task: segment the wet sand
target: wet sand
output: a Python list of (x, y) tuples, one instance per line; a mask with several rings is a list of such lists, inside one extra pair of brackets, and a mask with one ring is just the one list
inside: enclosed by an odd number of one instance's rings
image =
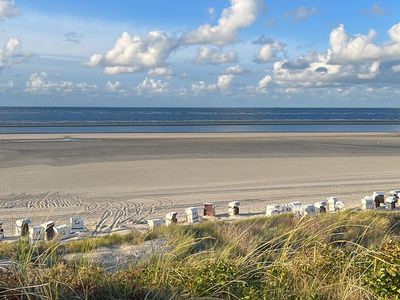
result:
[(242, 202), (241, 211), (250, 214), (262, 213), (268, 203), (280, 203), (298, 200), (304, 203), (312, 203), (331, 195), (337, 195), (349, 207), (358, 205), (362, 197), (376, 190), (387, 191), (400, 188), (400, 133), (314, 133), (310, 134), (270, 133), (241, 134), (237, 133), (211, 134), (82, 134), (60, 135), (0, 135), (0, 218), (6, 221), (6, 230), (10, 230), (14, 219), (22, 217), (33, 217), (35, 222), (51, 219), (65, 223), (69, 216), (78, 214), (84, 216), (90, 227), (104, 231), (125, 228), (141, 222), (148, 218), (159, 217), (172, 210), (182, 211), (187, 206), (200, 206), (205, 202), (214, 202), (217, 206), (217, 212), (225, 213), (228, 201), (237, 200)]

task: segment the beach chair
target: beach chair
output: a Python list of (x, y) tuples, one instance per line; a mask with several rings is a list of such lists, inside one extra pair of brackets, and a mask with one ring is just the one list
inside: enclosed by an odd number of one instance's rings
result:
[(186, 217), (186, 222), (189, 224), (198, 223), (200, 220), (198, 212), (198, 209), (193, 207), (190, 207), (185, 209)]
[(54, 227), (55, 229), (55, 222), (53, 221), (48, 221), (44, 223), (40, 226), (43, 228), (44, 232), (44, 240), (46, 241), (50, 241), (54, 239), (56, 233)]
[(44, 228), (41, 226), (31, 226), (29, 229), (29, 243), (35, 243), (35, 242), (44, 240)]
[(165, 222), (161, 219), (151, 219), (153, 220), (148, 220), (147, 222), (150, 229), (153, 230), (154, 228), (161, 227), (163, 224)]
[(280, 205), (274, 204), (269, 204), (271, 205), (267, 205), (266, 212), (266, 216), (271, 216), (275, 215), (283, 213), (282, 212), (282, 207)]
[(215, 205), (212, 203), (204, 203), (203, 206), (203, 215), (207, 217), (214, 217), (215, 215)]
[(315, 206), (312, 204), (307, 204), (309, 205), (304, 205), (303, 208), (303, 214), (306, 215), (314, 215), (315, 213)]
[(327, 211), (327, 202), (325, 201), (319, 201), (314, 204), (316, 214), (317, 213), (326, 213)]
[(337, 199), (336, 197), (332, 197), (332, 196), (327, 198), (327, 211), (331, 212), (335, 212), (336, 211), (336, 207)]
[(30, 219), (20, 219), (15, 221), (15, 235), (19, 237), (29, 236), (29, 228), (32, 223), (32, 220)]
[(239, 215), (239, 212), (240, 202), (236, 201), (233, 201), (228, 204), (228, 215), (230, 216), (234, 216)]
[(375, 207), (376, 208), (380, 207), (381, 204), (385, 203), (384, 194), (383, 192), (373, 192), (372, 197), (374, 199)]
[(55, 237), (60, 240), (68, 239), (70, 236), (70, 226), (66, 225), (59, 225), (54, 228), (55, 233)]
[(177, 223), (178, 222), (177, 218), (177, 214), (179, 213), (176, 212), (169, 212), (171, 213), (167, 213), (165, 217), (166, 221), (166, 226), (170, 226)]
[(365, 196), (365, 197), (361, 199), (362, 207), (363, 210), (367, 210), (374, 209), (375, 207), (375, 205), (374, 200), (372, 196)]
[(386, 210), (394, 210), (396, 209), (396, 205), (397, 199), (395, 196), (390, 196), (386, 198), (385, 201)]
[(83, 218), (79, 217), (71, 217), (70, 220), (70, 232), (73, 233), (77, 232), (81, 232), (85, 231), (84, 221)]

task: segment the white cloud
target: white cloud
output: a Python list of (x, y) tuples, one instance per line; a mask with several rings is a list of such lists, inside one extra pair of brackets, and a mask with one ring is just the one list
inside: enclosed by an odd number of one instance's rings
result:
[(199, 27), (185, 36), (185, 43), (190, 44), (206, 44), (223, 45), (234, 42), (236, 40), (238, 31), (243, 28), (247, 27), (254, 22), (262, 5), (262, 0), (230, 0), (231, 6), (223, 10), (220, 18), (218, 21), (218, 25), (212, 26), (208, 24), (204, 24)]
[(343, 25), (342, 24), (331, 31), (330, 38), (330, 50), (332, 54), (332, 61), (343, 63), (348, 62), (356, 62), (368, 60), (371, 61), (396, 59), (400, 59), (400, 23), (393, 25), (388, 31), (390, 39), (388, 42), (382, 45), (377, 45), (372, 42), (376, 36), (376, 32), (372, 30), (369, 31), (368, 35), (359, 34), (351, 37), (348, 36)]
[(237, 53), (233, 51), (223, 52), (221, 50), (213, 48), (210, 49), (210, 48), (206, 46), (202, 46), (197, 49), (197, 55), (195, 59), (194, 58), (194, 63), (201, 64), (212, 64), (216, 65), (228, 63), (233, 63), (237, 61)]
[(122, 89), (122, 84), (118, 81), (113, 82), (111, 81), (107, 81), (105, 85), (106, 92), (107, 91), (111, 93), (117, 93), (121, 91)]
[(219, 90), (222, 92), (224, 92), (228, 91), (231, 85), (234, 78), (234, 75), (230, 74), (222, 74), (218, 76), (217, 81), (216, 83), (212, 84), (207, 84), (206, 82), (202, 81), (197, 82), (192, 84), (192, 89), (196, 94), (198, 93), (207, 92), (211, 92)]
[(217, 85), (215, 84), (207, 84), (207, 83), (203, 81), (199, 81), (197, 82), (192, 84), (192, 88), (193, 92), (198, 93), (205, 92), (209, 92), (214, 91), (217, 89)]
[(171, 69), (164, 67), (159, 67), (161, 68), (157, 68), (151, 69), (149, 70), (147, 75), (151, 77), (170, 77), (174, 75), (174, 74)]
[(14, 0), (0, 0), (0, 21), (2, 21), (8, 18), (16, 16), (19, 14), (19, 9), (16, 7), (15, 2)]
[(300, 6), (294, 10), (285, 12), (285, 17), (288, 19), (292, 19), (297, 21), (305, 19), (317, 13), (317, 9), (315, 7), (309, 8), (305, 6)]
[(89, 67), (94, 67), (100, 64), (103, 58), (104, 57), (100, 54), (96, 54), (92, 55), (89, 59), (89, 61), (84, 64)]
[(243, 68), (238, 65), (233, 65), (235, 66), (231, 66), (225, 69), (223, 73), (226, 74), (237, 75), (241, 75), (249, 73), (249, 71)]
[(139, 36), (131, 36), (125, 32), (122, 35), (117, 41), (113, 49), (109, 50), (106, 54), (96, 54), (92, 55), (86, 65), (91, 67), (98, 66), (105, 66), (104, 72), (107, 74), (134, 73), (153, 68), (157, 68), (163, 66), (166, 60), (175, 49), (179, 46), (179, 42), (176, 38), (168, 37), (165, 33), (158, 31), (152, 31), (147, 34), (147, 37), (143, 38)]
[[(93, 67), (99, 66), (104, 68), (104, 73), (108, 74), (133, 73), (148, 70), (165, 68), (166, 61), (172, 53), (176, 49), (183, 45), (192, 44), (205, 44), (224, 45), (235, 41), (239, 30), (252, 24), (255, 20), (259, 10), (262, 5), (262, 0), (230, 0), (231, 6), (223, 10), (217, 25), (213, 26), (206, 24), (180, 38), (168, 36), (166, 33), (159, 31), (150, 31), (145, 38), (138, 36), (131, 36), (125, 31), (116, 42), (113, 48), (104, 54), (94, 53), (85, 64), (86, 66)], [(218, 49), (211, 49), (205, 46), (201, 46), (198, 50), (197, 55), (193, 62), (204, 64), (215, 64), (232, 63), (237, 61), (237, 53), (233, 51), (224, 52)], [(150, 71), (149, 75), (153, 72), (158, 71)], [(213, 9), (209, 12), (215, 12)]]
[(284, 56), (284, 44), (276, 40), (272, 40), (270, 41), (265, 43), (259, 50), (254, 60), (257, 63), (267, 63), (274, 62), (280, 59)]
[(229, 89), (234, 78), (234, 75), (228, 74), (223, 74), (218, 77), (217, 85), (220, 90), (227, 90)]
[(51, 81), (47, 80), (48, 74), (44, 72), (36, 73), (32, 74), (26, 84), (26, 91), (34, 93), (39, 93), (58, 92), (65, 93), (78, 92), (82, 92), (97, 91), (97, 85), (88, 84), (84, 82), (75, 83), (71, 81)]
[(257, 86), (257, 90), (264, 90), (268, 87), (272, 80), (272, 77), (268, 75), (266, 76), (259, 81)]
[(3, 69), (11, 67), (12, 65), (21, 63), (27, 60), (30, 56), (21, 52), (20, 51), (22, 47), (21, 41), (19, 39), (15, 38), (10, 38), (4, 45), (2, 49), (0, 49), (0, 73)]
[(378, 62), (374, 62), (368, 67), (368, 71), (364, 73), (360, 73), (356, 76), (361, 79), (372, 79), (376, 77), (379, 74), (380, 70), (380, 63)]
[(300, 57), (292, 61), (284, 60), (279, 61), (274, 64), (273, 75), (273, 81), (280, 86), (292, 87), (328, 87), (367, 83), (372, 84), (375, 82), (393, 82), (393, 76), (390, 75), (390, 71), (394, 72), (398, 69), (395, 64), (400, 60), (400, 24), (395, 24), (388, 32), (390, 40), (382, 45), (377, 45), (373, 43), (376, 33), (371, 29), (368, 35), (360, 35), (348, 36), (342, 24), (332, 30), (329, 41), (330, 46), (325, 53), (320, 54), (316, 53), (312, 53), (306, 56)]
[(395, 65), (391, 67), (392, 72), (396, 73), (400, 73), (400, 65)]
[(138, 94), (162, 94), (167, 92), (168, 90), (168, 83), (161, 80), (158, 80), (151, 78), (146, 77), (136, 88)]
[(285, 67), (287, 60), (276, 62), (274, 65), (273, 77), (275, 83), (282, 85), (288, 85), (292, 87), (305, 86), (305, 87), (314, 86), (321, 86), (349, 78), (349, 73), (355, 76), (351, 66), (332, 65), (327, 63), (327, 57), (323, 56), (319, 56), (317, 60), (309, 63), (307, 67), (303, 69), (289, 69)]

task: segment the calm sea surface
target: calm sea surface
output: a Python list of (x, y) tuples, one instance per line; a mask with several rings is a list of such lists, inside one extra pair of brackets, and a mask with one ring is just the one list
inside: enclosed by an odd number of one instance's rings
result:
[(62, 108), (48, 107), (44, 108), (20, 107), (0, 107), (0, 133), (68, 133), (91, 132), (325, 132), (358, 131), (362, 132), (381, 131), (400, 131), (400, 109), (386, 108), (286, 108)]

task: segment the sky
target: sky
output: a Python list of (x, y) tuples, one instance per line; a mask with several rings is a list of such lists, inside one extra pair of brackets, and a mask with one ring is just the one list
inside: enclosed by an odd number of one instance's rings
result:
[(400, 1), (339, 0), (335, 1), (285, 0), (130, 0), (96, 1), (74, 0), (65, 1), (43, 0), (0, 0), (0, 106), (81, 106), (160, 107), (400, 107)]

